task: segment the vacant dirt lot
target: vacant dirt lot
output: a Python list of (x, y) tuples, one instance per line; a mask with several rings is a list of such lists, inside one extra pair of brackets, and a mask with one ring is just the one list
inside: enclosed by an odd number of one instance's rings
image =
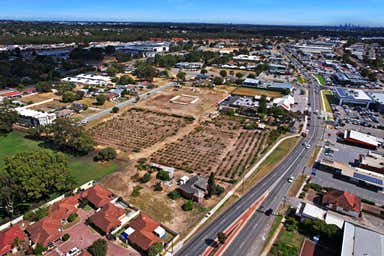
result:
[(116, 148), (124, 152), (139, 152), (142, 150), (162, 141), (168, 137), (175, 135), (179, 129), (193, 122), (193, 118), (184, 117), (176, 115), (169, 115), (164, 113), (136, 108), (132, 108), (121, 114), (109, 120), (99, 124), (90, 129), (90, 132), (97, 142), (99, 144)]
[(240, 88), (236, 88), (232, 93), (237, 95), (246, 96), (260, 96), (265, 95), (265, 96), (274, 98), (278, 97), (282, 97), (283, 95), (281, 92), (268, 90), (258, 89), (250, 88), (246, 88), (242, 87)]
[[(168, 90), (163, 91), (149, 98), (138, 103), (138, 106), (148, 109), (157, 111), (159, 110), (180, 115), (191, 115), (196, 118), (200, 116), (205, 113), (209, 113), (215, 110), (218, 102), (230, 94), (228, 94), (222, 91), (212, 89), (204, 88), (184, 87), (177, 89), (173, 88)], [(196, 102), (191, 104), (184, 105), (170, 102), (173, 97), (184, 94), (185, 95), (197, 96), (200, 99)], [(189, 97), (187, 101), (191, 101)], [(178, 101), (183, 100), (179, 98)]]

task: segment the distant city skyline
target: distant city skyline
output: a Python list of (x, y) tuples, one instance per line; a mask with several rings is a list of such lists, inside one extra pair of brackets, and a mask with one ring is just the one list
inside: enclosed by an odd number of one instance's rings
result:
[(43, 0), (3, 0), (1, 1), (0, 19), (35, 20), (68, 21), (91, 21), (174, 22), (221, 23), (282, 25), (325, 25), (336, 26), (342, 24), (351, 24), (365, 26), (384, 26), (384, 5), (383, 0), (324, 0), (320, 1), (306, 0), (239, 0), (235, 1), (223, 0), (151, 0), (141, 1), (135, 0), (123, 1), (111, 0), (107, 1), (93, 0), (84, 0), (80, 1), (72, 0), (61, 1)]

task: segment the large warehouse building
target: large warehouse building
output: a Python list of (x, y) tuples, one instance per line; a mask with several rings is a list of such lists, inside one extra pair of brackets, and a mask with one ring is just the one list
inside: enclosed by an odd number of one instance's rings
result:
[(350, 89), (338, 87), (339, 88), (335, 88), (334, 93), (335, 97), (339, 100), (339, 105), (347, 104), (358, 105), (363, 105), (367, 108), (369, 108), (370, 104), (373, 102), (370, 96), (362, 90), (356, 89)]
[(366, 134), (352, 130), (347, 130), (344, 132), (344, 136), (343, 138), (345, 142), (359, 146), (370, 148), (376, 148), (382, 145), (383, 144), (383, 140), (374, 136)]

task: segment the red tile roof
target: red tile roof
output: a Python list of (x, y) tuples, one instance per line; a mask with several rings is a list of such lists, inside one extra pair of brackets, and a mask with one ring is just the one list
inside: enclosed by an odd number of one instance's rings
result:
[(135, 232), (128, 236), (129, 241), (139, 247), (141, 250), (146, 251), (155, 243), (163, 241), (160, 238), (153, 233), (154, 229), (156, 229), (159, 225), (160, 227), (160, 223), (155, 220), (154, 220), (147, 215), (141, 213), (135, 220), (131, 222), (129, 226), (133, 228)]
[(0, 232), (0, 255), (2, 255), (12, 250), (14, 241), (17, 239), (21, 240), (19, 241), (24, 241), (25, 239), (24, 233), (18, 225), (15, 225), (4, 231)]
[(38, 243), (44, 247), (48, 245), (48, 243), (56, 241), (61, 237), (61, 231), (62, 225), (60, 220), (51, 218), (52, 217), (46, 217), (27, 227), (26, 230), (30, 235), (30, 239), (35, 243), (37, 244)]
[(346, 192), (334, 189), (330, 189), (323, 197), (322, 202), (325, 205), (331, 204), (335, 211), (337, 207), (341, 207), (344, 211), (351, 211), (358, 212), (360, 213), (362, 208), (361, 203), (361, 199), (355, 195), (348, 192)]
[(89, 217), (91, 222), (105, 233), (107, 234), (120, 225), (121, 223), (119, 219), (121, 217), (125, 214), (125, 210), (116, 206), (111, 203), (107, 203), (99, 212), (96, 212), (93, 216)]
[(77, 212), (77, 208), (79, 196), (77, 195), (75, 196), (68, 197), (56, 203), (50, 207), (49, 212), (49, 216), (52, 218), (62, 220), (66, 219), (72, 214)]
[(21, 95), (22, 93), (18, 91), (10, 91), (5, 93), (4, 93), (0, 95), (0, 96), (7, 97), (12, 97)]
[(113, 194), (109, 191), (100, 185), (98, 184), (91, 188), (82, 192), (81, 197), (83, 198), (87, 198), (87, 200), (95, 206), (99, 208), (100, 208), (110, 202), (113, 198)]
[(314, 256), (315, 254), (315, 250), (316, 246), (314, 242), (311, 241), (306, 239), (303, 244), (301, 251), (300, 256)]

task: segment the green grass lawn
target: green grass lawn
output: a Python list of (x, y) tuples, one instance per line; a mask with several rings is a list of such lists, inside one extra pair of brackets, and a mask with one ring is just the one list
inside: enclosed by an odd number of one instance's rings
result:
[[(97, 180), (105, 176), (118, 170), (120, 165), (114, 161), (106, 163), (97, 163), (92, 160), (90, 156), (82, 157), (74, 157), (70, 156), (69, 166), (71, 175), (74, 177), (78, 185), (81, 185), (90, 180)], [(39, 145), (41, 142), (28, 139), (24, 138), (24, 133), (15, 131), (7, 135), (0, 136), (0, 168), (4, 163), (4, 159), (17, 153), (27, 151), (33, 151), (37, 150), (42, 149)]]
[[(328, 90), (322, 90), (321, 92), (322, 96), (321, 98), (324, 103), (324, 107), (323, 107), (323, 103), (321, 107), (322, 107), (323, 111), (325, 111), (329, 113), (333, 113), (332, 112), (331, 104), (335, 104), (336, 103), (336, 99), (334, 97), (332, 93), (332, 91)], [(324, 108), (325, 107), (325, 110)]]
[[(279, 234), (269, 254), (267, 255), (272, 256), (277, 256), (284, 255), (294, 256), (299, 254), (301, 246), (304, 240), (304, 236), (300, 234), (296, 231), (290, 232), (283, 228)], [(296, 248), (296, 250), (291, 251), (292, 250), (287, 250), (287, 248)], [(292, 254), (293, 251), (297, 251), (297, 254)]]
[(315, 76), (319, 81), (321, 85), (326, 85), (326, 81), (324, 77), (322, 75), (318, 74), (315, 75)]

